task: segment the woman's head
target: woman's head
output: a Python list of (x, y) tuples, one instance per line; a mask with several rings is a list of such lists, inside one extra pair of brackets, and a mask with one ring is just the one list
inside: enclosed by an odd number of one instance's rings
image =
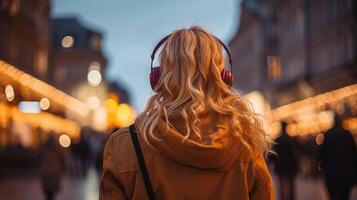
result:
[(232, 120), (231, 124), (235, 135), (242, 138), (243, 142), (249, 146), (258, 148), (265, 149), (265, 142), (261, 124), (257, 118), (253, 113), (248, 103), (241, 98), (238, 93), (228, 87), (221, 77), (221, 73), (225, 65), (225, 61), (220, 42), (213, 36), (199, 27), (193, 27), (188, 29), (180, 29), (173, 32), (167, 40), (161, 52), (160, 57), (161, 74), (160, 79), (156, 87), (156, 92), (149, 100), (144, 112), (138, 119), (144, 135), (149, 134), (153, 135), (153, 130), (161, 118), (165, 118), (168, 126), (175, 127), (175, 123), (170, 121), (170, 116), (175, 114), (181, 116), (184, 120), (186, 127), (186, 133), (185, 138), (194, 138), (200, 140), (201, 136), (199, 128), (200, 120), (197, 115), (209, 109), (218, 114), (227, 116)]
[(181, 29), (172, 33), (166, 42), (160, 55), (161, 77), (157, 88), (163, 94), (175, 92), (176, 93), (180, 93), (192, 87), (199, 89), (210, 88), (209, 86), (213, 86), (217, 87), (218, 85), (225, 86), (220, 76), (220, 74), (224, 67), (224, 59), (221, 45), (217, 39), (199, 27), (194, 27), (189, 29)]

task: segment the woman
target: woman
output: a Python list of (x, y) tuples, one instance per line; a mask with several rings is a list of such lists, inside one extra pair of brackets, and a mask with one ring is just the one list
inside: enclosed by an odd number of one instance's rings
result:
[[(181, 29), (174, 32), (158, 44), (153, 53), (152, 60), (161, 43), (165, 43), (160, 56), (160, 75), (157, 83), (150, 79), (156, 93), (150, 98), (144, 111), (136, 120), (135, 125), (153, 192), (156, 199), (210, 199), (269, 200), (273, 199), (272, 181), (264, 159), (262, 153), (268, 150), (268, 143), (265, 138), (261, 123), (256, 116), (247, 102), (232, 89), (222, 77), (221, 73), (224, 69), (224, 56), (222, 52), (222, 43), (215, 37), (198, 27), (194, 27), (187, 29)], [(100, 199), (104, 200), (113, 199), (148, 199), (147, 187), (143, 180), (143, 172), (140, 167), (128, 128), (116, 130), (107, 142), (104, 153), (104, 159), (103, 174), (100, 187)]]

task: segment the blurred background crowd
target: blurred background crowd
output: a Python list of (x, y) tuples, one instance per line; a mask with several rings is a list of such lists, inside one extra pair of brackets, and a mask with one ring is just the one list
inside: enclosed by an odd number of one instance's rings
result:
[[(144, 105), (136, 103), (145, 101), (150, 91), (139, 95), (134, 90), (142, 84), (148, 85), (149, 63), (149, 52), (158, 38), (173, 30), (170, 26), (152, 39), (148, 49), (135, 51), (147, 57), (145, 70), (135, 66), (136, 60), (132, 58), (134, 65), (125, 67), (130, 71), (144, 71), (145, 77), (134, 73), (131, 85), (125, 84), (116, 76), (111, 75), (110, 62), (104, 45), (105, 35), (102, 30), (90, 25), (77, 15), (54, 16), (51, 10), (64, 3), (71, 8), (71, 1), (28, 0), (0, 0), (0, 199), (98, 199), (98, 182), (101, 171), (103, 149), (106, 140), (114, 129), (130, 125)], [(212, 8), (199, 6), (190, 1), (182, 1), (186, 6), (195, 5), (197, 14), (206, 13), (223, 23), (228, 19), (214, 9), (223, 3), (228, 7), (235, 7), (231, 14), (234, 26), (228, 25), (224, 34), (233, 33), (225, 39), (232, 51), (235, 81), (234, 86), (243, 96), (251, 101), (255, 111), (261, 115), (268, 137), (277, 142), (273, 148), (278, 155), (272, 155), (267, 159), (273, 175), (277, 199), (328, 199), (329, 189), (334, 188), (327, 180), (347, 186), (341, 189), (352, 188), (353, 175), (356, 171), (357, 115), (357, 2), (353, 0), (227, 0), (209, 4)], [(357, 199), (357, 189), (351, 189), (350, 199)], [(336, 170), (346, 171), (345, 176), (335, 177)], [(203, 23), (212, 33), (218, 27)], [(187, 18), (190, 25), (196, 24), (195, 18)], [(117, 27), (118, 30), (131, 28), (127, 27)], [(138, 7), (142, 8), (141, 2), (137, 0)], [(153, 29), (142, 25), (142, 29)], [(99, 6), (105, 3), (95, 1)], [(123, 1), (123, 7), (130, 3)], [(87, 5), (81, 4), (81, 9)], [(173, 26), (180, 28), (181, 24)]]

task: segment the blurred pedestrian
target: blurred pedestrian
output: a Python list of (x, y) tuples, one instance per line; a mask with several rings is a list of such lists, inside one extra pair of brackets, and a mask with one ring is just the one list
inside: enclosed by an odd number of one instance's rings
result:
[(216, 37), (198, 27), (193, 27), (186, 29), (181, 29), (162, 39), (154, 49), (151, 57), (153, 62), (156, 51), (163, 45), (160, 60), (160, 67), (151, 70), (151, 86), (156, 93), (150, 98), (144, 111), (138, 118), (135, 123), (128, 128), (122, 128), (113, 133), (106, 144), (104, 155), (104, 166), (100, 189), (100, 200), (129, 199), (167, 199), (174, 200), (178, 199), (233, 200), (274, 200), (272, 181), (262, 153), (269, 149), (261, 121), (252, 110), (248, 102), (231, 88), (232, 76), (225, 68), (222, 47), (230, 55), (228, 48)]
[(281, 122), (281, 135), (275, 140), (274, 150), (277, 155), (272, 157), (275, 165), (275, 172), (278, 177), (280, 189), (280, 200), (291, 200), (295, 199), (295, 186), (294, 182), (299, 169), (298, 162), (298, 148), (296, 139), (288, 135), (286, 130), (287, 126), (287, 122)]
[(356, 184), (357, 172), (357, 162), (356, 145), (354, 141), (353, 137), (349, 131), (343, 129), (342, 125), (342, 121), (340, 117), (335, 113), (334, 126), (329, 130), (328, 130), (324, 136), (324, 140), (321, 146), (321, 155), (322, 167), (329, 195), (330, 200), (348, 200), (350, 192), (354, 184)]
[(88, 136), (82, 132), (79, 142), (72, 145), (71, 152), (73, 156), (75, 165), (76, 172), (78, 176), (83, 177), (81, 176), (85, 177), (87, 175), (88, 169), (90, 162), (90, 146), (87, 139)]
[(61, 179), (64, 169), (64, 155), (63, 151), (56, 140), (54, 135), (50, 135), (48, 139), (44, 145), (42, 149), (42, 161), (41, 172), (42, 188), (47, 200), (52, 200), (60, 188)]

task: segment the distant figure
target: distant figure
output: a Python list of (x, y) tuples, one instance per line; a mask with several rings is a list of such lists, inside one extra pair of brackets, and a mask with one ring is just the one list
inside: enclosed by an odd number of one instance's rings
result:
[(322, 166), (326, 183), (327, 188), (329, 193), (330, 200), (348, 200), (349, 196), (352, 186), (356, 183), (357, 167), (357, 163), (356, 145), (354, 141), (353, 136), (347, 131), (343, 129), (342, 124), (342, 120), (335, 114), (335, 123), (333, 127), (325, 134), (323, 143), (321, 146), (321, 156)]
[(100, 146), (98, 152), (96, 153), (95, 162), (95, 167), (97, 172), (99, 176), (101, 176), (103, 168), (103, 158), (104, 148), (106, 143), (109, 138), (110, 137), (104, 136), (103, 136), (100, 141)]
[(44, 192), (47, 200), (52, 200), (59, 189), (62, 175), (64, 168), (64, 156), (63, 152), (61, 148), (56, 141), (54, 136), (51, 135), (48, 139), (48, 140), (44, 145), (42, 151), (42, 168), (41, 172), (42, 186)]
[(292, 137), (287, 134), (286, 130), (287, 124), (284, 122), (282, 122), (281, 129), (281, 135), (276, 139), (276, 143), (274, 149), (277, 154), (273, 161), (275, 162), (275, 172), (278, 176), (280, 187), (280, 200), (293, 200), (295, 196), (295, 187), (294, 180), (298, 172), (298, 162), (297, 145), (297, 141)]
[(79, 142), (77, 144), (73, 144), (72, 147), (72, 153), (73, 155), (75, 160), (76, 170), (77, 171), (79, 176), (84, 176), (84, 178), (87, 174), (88, 166), (90, 163), (89, 164), (90, 152), (90, 147), (86, 137), (86, 135), (82, 134), (82, 135)]

